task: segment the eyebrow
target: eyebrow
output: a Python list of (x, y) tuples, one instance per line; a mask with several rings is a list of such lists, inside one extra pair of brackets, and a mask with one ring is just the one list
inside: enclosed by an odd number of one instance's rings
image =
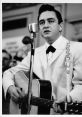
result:
[(42, 19), (38, 21), (40, 22), (41, 21), (53, 19), (55, 20), (55, 18), (48, 18), (46, 19)]

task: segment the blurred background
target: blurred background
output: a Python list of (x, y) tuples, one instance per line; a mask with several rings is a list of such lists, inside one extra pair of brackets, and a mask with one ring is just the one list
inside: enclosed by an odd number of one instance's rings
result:
[[(37, 20), (38, 10), (41, 4), (42, 3), (2, 3), (2, 73), (7, 69), (11, 67), (16, 65), (17, 64), (27, 55), (29, 50), (30, 50), (30, 44), (25, 44), (23, 40), (26, 38), (24, 37), (29, 38), (30, 36), (30, 32), (29, 34), (28, 26), (29, 24), (35, 22), (37, 23)], [(80, 3), (51, 3), (55, 8), (61, 12), (63, 19), (63, 30), (62, 34), (69, 39), (69, 40), (82, 42), (82, 4)], [(4, 98), (4, 94), (3, 93), (2, 99), (3, 103), (2, 104), (2, 112), (3, 114), (7, 114), (9, 113), (8, 106), (8, 100), (7, 102)], [(39, 35), (37, 31), (37, 35), (35, 40), (35, 47), (39, 47), (40, 45), (44, 44), (44, 41)]]

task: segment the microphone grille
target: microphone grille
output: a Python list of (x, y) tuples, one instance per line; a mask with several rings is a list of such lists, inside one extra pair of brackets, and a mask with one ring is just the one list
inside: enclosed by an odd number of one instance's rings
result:
[(32, 33), (36, 33), (38, 31), (38, 27), (37, 23), (31, 23), (30, 25), (29, 23), (28, 29), (29, 27), (29, 32)]

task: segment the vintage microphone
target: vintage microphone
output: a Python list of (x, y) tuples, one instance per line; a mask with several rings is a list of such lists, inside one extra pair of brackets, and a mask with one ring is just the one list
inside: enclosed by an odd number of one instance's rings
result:
[(31, 38), (31, 52), (30, 65), (30, 75), (28, 87), (28, 103), (27, 107), (28, 105), (27, 110), (27, 114), (31, 113), (30, 112), (31, 107), (30, 103), (32, 92), (32, 87), (33, 73), (33, 68), (34, 54), (35, 49), (34, 44), (34, 40), (36, 37), (37, 28), (37, 24), (35, 23), (31, 23), (33, 24), (29, 24), (29, 28), (28, 26)]

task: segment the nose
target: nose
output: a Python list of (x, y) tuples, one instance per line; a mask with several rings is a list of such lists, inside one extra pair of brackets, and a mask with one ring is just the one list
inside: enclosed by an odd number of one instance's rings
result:
[(49, 27), (49, 24), (47, 20), (46, 19), (44, 26), (45, 27)]

